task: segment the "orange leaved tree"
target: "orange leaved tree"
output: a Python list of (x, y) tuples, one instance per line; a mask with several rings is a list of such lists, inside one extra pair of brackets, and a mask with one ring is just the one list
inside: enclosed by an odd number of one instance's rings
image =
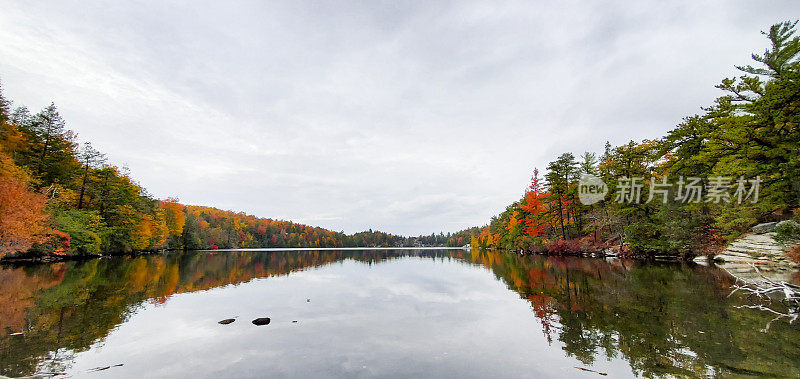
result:
[(47, 199), (44, 195), (30, 191), (24, 181), (0, 172), (0, 257), (17, 252), (26, 251), (34, 244), (44, 242), (49, 229), (47, 225), (48, 216), (45, 212)]

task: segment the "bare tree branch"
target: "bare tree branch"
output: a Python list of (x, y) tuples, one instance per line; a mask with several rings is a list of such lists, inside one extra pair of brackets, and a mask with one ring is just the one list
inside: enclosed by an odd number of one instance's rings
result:
[[(750, 265), (756, 273), (760, 276), (760, 280), (744, 280), (726, 269), (725, 270), (736, 280), (728, 297), (730, 297), (737, 292), (742, 292), (748, 295), (757, 297), (761, 303), (757, 305), (741, 305), (735, 307), (740, 309), (743, 308), (754, 309), (772, 313), (777, 316), (768, 322), (762, 332), (768, 332), (770, 327), (773, 322), (786, 317), (792, 325), (800, 316), (800, 287), (784, 281), (775, 281), (765, 276), (755, 264), (750, 263)], [(775, 302), (779, 302), (786, 306), (787, 312), (782, 312), (774, 309)]]

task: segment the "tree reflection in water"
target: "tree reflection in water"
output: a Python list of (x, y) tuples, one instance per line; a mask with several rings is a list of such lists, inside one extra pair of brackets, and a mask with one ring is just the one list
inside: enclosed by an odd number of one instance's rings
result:
[[(549, 342), (560, 341), (565, 353), (590, 366), (600, 356), (626, 359), (635, 374), (643, 376), (729, 374), (793, 376), (800, 370), (800, 330), (784, 322), (775, 322), (768, 333), (759, 332), (770, 316), (751, 309), (736, 309), (746, 300), (740, 296), (728, 297), (733, 280), (725, 271), (691, 264), (665, 264), (569, 257), (520, 256), (501, 252), (474, 250), (439, 250), (263, 251), (171, 254), (19, 266), (4, 266), (0, 273), (0, 375), (29, 375), (37, 371), (59, 372), (67, 369), (72, 354), (88, 349), (148, 302), (162, 305), (174, 294), (197, 291), (269, 277), (283, 275), (348, 259), (370, 264), (410, 256), (457, 260), (485, 267), (522, 298), (528, 301)], [(10, 335), (22, 331), (23, 335)]]

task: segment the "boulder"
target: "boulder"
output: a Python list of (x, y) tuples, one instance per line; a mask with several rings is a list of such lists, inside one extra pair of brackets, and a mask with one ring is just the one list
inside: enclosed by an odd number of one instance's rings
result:
[(775, 230), (775, 225), (776, 227), (777, 222), (767, 222), (769, 223), (764, 223), (756, 225), (752, 228), (752, 231), (757, 234), (762, 234), (772, 232)]

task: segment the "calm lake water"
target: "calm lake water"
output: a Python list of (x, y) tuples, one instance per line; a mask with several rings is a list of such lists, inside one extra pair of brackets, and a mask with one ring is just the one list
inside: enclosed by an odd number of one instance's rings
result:
[[(724, 270), (685, 264), (646, 264), (629, 261), (562, 257), (523, 257), (501, 252), (474, 250), (338, 250), (330, 251), (239, 251), (186, 253), (22, 266), (1, 266), (0, 275), (0, 374), (11, 377), (39, 373), (66, 373), (57, 377), (193, 377), (589, 377), (660, 376), (766, 376), (795, 377), (800, 375), (800, 326), (777, 320), (766, 333), (761, 331), (771, 317), (762, 311), (736, 308), (750, 300), (738, 296), (728, 297), (733, 280)], [(256, 326), (250, 322), (257, 317), (271, 317), (270, 325)], [(217, 322), (229, 317), (237, 320), (225, 326)]]

